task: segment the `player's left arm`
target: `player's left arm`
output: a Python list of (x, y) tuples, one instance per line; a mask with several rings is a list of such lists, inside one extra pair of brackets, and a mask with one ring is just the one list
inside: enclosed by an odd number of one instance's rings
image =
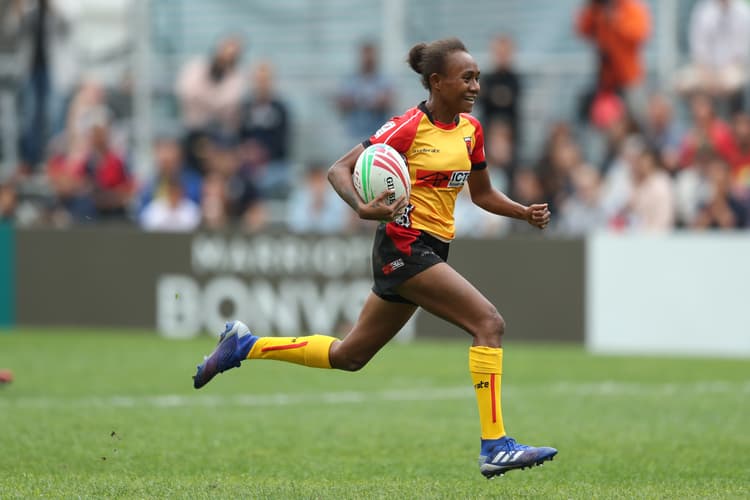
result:
[(499, 215), (524, 220), (536, 227), (543, 229), (549, 224), (551, 215), (547, 204), (534, 204), (526, 206), (513, 200), (503, 193), (493, 188), (486, 168), (471, 171), (468, 182), (472, 202), (486, 211)]

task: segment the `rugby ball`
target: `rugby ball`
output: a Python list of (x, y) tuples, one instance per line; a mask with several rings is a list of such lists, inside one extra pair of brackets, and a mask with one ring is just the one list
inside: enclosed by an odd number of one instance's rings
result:
[(353, 173), (353, 182), (357, 192), (364, 202), (368, 203), (385, 191), (392, 191), (386, 200), (389, 205), (402, 196), (406, 196), (407, 202), (410, 195), (410, 179), (409, 170), (402, 155), (392, 147), (385, 144), (372, 144), (363, 151), (357, 159)]

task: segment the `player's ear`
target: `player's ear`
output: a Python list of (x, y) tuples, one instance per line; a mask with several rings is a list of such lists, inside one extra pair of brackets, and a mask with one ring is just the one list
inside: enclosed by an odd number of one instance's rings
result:
[(438, 90), (440, 90), (440, 79), (441, 81), (440, 75), (436, 73), (432, 73), (429, 78), (430, 86), (430, 88)]

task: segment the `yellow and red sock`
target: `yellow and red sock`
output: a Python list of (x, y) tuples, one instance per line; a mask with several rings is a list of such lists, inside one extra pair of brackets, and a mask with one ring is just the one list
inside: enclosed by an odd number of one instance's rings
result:
[(471, 347), (469, 353), (469, 366), (476, 394), (480, 420), (482, 440), (491, 440), (505, 436), (501, 407), (501, 385), (503, 348), (477, 347)]
[(333, 337), (318, 335), (301, 337), (259, 337), (248, 354), (247, 359), (270, 359), (284, 361), (310, 367), (325, 368), (330, 369), (329, 352), (331, 344), (338, 339)]

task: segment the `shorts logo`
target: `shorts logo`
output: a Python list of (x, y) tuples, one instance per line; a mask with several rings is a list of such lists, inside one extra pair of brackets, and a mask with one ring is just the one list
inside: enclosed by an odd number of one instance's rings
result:
[(378, 138), (386, 132), (391, 129), (396, 125), (394, 121), (389, 121), (382, 125), (380, 129), (375, 132), (374, 137)]
[(490, 383), (485, 381), (486, 382), (480, 382), (474, 385), (475, 389), (479, 389), (488, 388), (490, 387)]
[(388, 275), (400, 268), (405, 266), (404, 260), (400, 258), (382, 267), (382, 272), (386, 275)]
[(416, 179), (415, 186), (420, 186), (438, 188), (452, 187), (459, 188), (463, 186), (471, 173), (467, 170), (453, 171), (439, 171), (418, 169), (416, 173)]

